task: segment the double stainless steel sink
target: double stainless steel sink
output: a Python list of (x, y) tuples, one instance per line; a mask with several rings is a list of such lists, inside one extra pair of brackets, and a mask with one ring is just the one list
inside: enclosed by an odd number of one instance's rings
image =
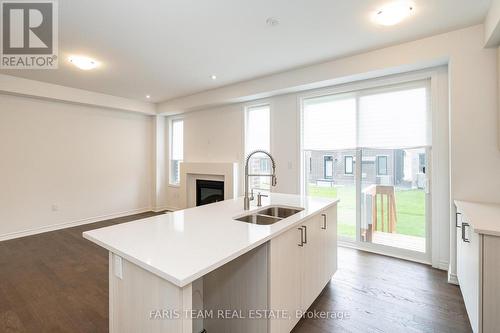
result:
[(270, 225), (296, 214), (305, 209), (296, 207), (270, 206), (260, 210), (256, 212), (239, 217), (233, 219), (238, 221), (255, 224), (262, 225)]

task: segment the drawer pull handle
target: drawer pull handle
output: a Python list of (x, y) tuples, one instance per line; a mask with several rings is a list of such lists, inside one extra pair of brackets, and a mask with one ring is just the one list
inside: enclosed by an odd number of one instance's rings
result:
[(471, 225), (468, 223), (462, 222), (462, 240), (467, 243), (470, 243), (470, 239), (467, 239), (465, 235), (465, 227), (469, 227)]
[(299, 247), (303, 247), (304, 242), (303, 240), (304, 236), (303, 238), (304, 234), (304, 230), (300, 227), (301, 228), (297, 228), (300, 232), (300, 243), (298, 245)]
[(304, 230), (304, 242), (302, 243), (307, 244), (307, 228), (306, 226), (302, 226), (302, 227)]
[(323, 227), (322, 225), (321, 229), (326, 230), (327, 228), (327, 216), (326, 214), (322, 214), (323, 220)]
[(462, 214), (460, 212), (456, 212), (456, 226), (457, 228), (461, 228), (461, 227), (458, 223), (458, 216)]

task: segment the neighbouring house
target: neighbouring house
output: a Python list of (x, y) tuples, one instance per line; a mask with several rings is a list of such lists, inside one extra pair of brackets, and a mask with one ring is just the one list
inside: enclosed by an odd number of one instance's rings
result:
[[(418, 148), (414, 149), (361, 149), (362, 161), (361, 169), (362, 175), (362, 182), (364, 186), (373, 184), (384, 185), (393, 185), (402, 188), (424, 188), (426, 157), (425, 148)], [(344, 149), (346, 150), (324, 151), (307, 151), (305, 155), (307, 166), (307, 179), (309, 184), (326, 187), (354, 185), (355, 180), (354, 175), (356, 171), (356, 161), (357, 149)]]

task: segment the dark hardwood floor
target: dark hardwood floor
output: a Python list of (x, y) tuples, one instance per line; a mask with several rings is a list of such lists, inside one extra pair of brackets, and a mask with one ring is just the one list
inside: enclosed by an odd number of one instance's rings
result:
[(50, 332), (108, 332), (108, 254), (106, 250), (82, 238), (82, 232), (106, 226), (130, 221), (155, 215), (153, 212), (135, 215), (17, 239), (0, 242), (0, 332), (31, 332), (35, 333)]
[(348, 319), (325, 320), (323, 319), (307, 320), (301, 319), (292, 333), (371, 332), (395, 332), (399, 333), (430, 332), (448, 333), (472, 332), (459, 287), (447, 283), (447, 273), (425, 265), (351, 249), (339, 248), (338, 269), (333, 280), (323, 291), (320, 297), (314, 302), (309, 311), (325, 311), (347, 313)]
[[(81, 237), (84, 231), (155, 215), (153, 212), (136, 215), (18, 239), (0, 242), (0, 332), (108, 332), (108, 252)], [(302, 319), (296, 327), (293, 333), (369, 332), (471, 332), (459, 288), (446, 282), (446, 273), (423, 265), (349, 249), (339, 248), (339, 269), (335, 277), (312, 306), (310, 310), (346, 313), (350, 317), (340, 320)]]

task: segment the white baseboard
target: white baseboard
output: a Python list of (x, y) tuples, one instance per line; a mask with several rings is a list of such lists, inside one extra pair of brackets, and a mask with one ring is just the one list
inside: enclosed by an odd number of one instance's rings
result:
[(170, 206), (165, 206), (165, 210), (174, 211), (181, 210), (182, 208)]
[(447, 261), (441, 260), (443, 261), (440, 261), (437, 267), (434, 267), (441, 270), (448, 271), (449, 267), (449, 262)]
[(172, 210), (168, 208), (170, 207), (165, 206), (161, 206), (159, 207), (155, 207), (151, 210), (154, 212), (161, 212), (167, 210)]
[(24, 230), (0, 235), (0, 241), (4, 241), (6, 240), (29, 236), (42, 233), (63, 229), (96, 222), (117, 218), (151, 211), (152, 210), (151, 206), (146, 208), (141, 208), (118, 213), (108, 214), (91, 218), (87, 218), (69, 222), (57, 224)]
[(458, 278), (456, 274), (448, 273), (448, 283), (452, 284), (459, 285), (459, 283)]
[(356, 249), (358, 250), (372, 253), (386, 256), (404, 260), (420, 263), (427, 265), (431, 265), (431, 262), (425, 259), (421, 259), (413, 257), (403, 254), (399, 254), (395, 252), (389, 253), (380, 249), (367, 247), (368, 246), (361, 246), (352, 242), (346, 241), (338, 240), (338, 246), (343, 247)]

